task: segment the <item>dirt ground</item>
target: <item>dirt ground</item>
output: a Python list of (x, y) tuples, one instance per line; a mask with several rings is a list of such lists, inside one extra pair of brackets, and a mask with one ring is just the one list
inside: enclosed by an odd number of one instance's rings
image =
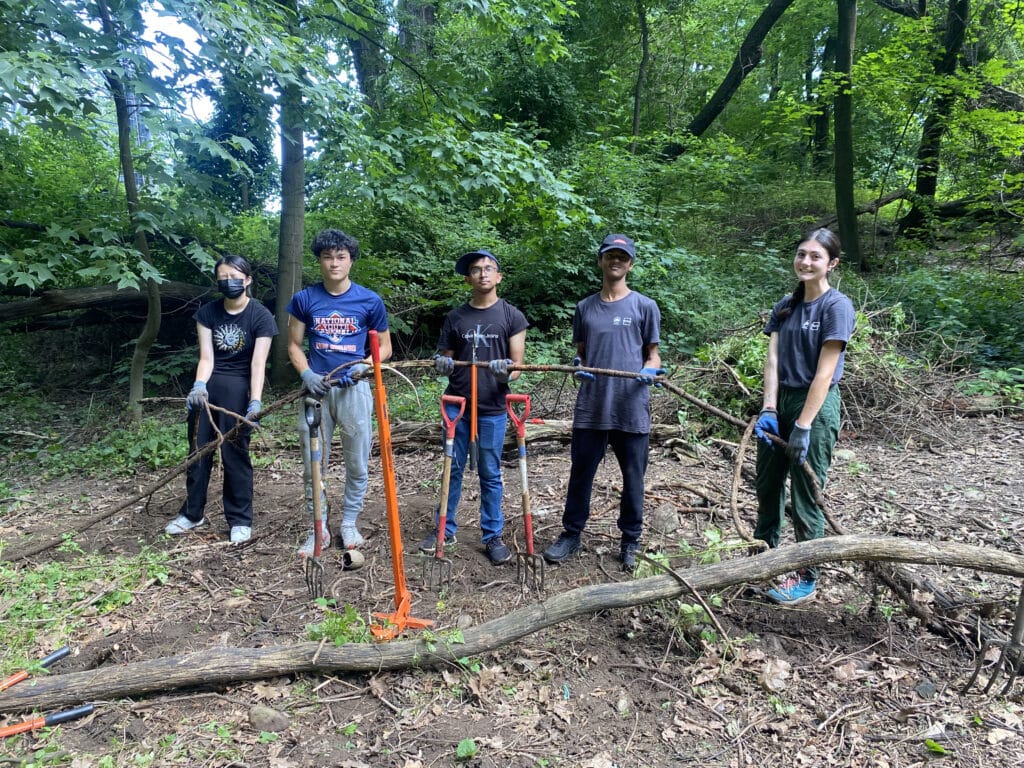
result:
[[(64, 765), (317, 766), (589, 766), (974, 766), (1024, 765), (1023, 679), (1005, 697), (959, 692), (975, 663), (966, 645), (924, 629), (891, 592), (874, 584), (861, 564), (826, 565), (816, 600), (789, 610), (768, 604), (749, 588), (731, 588), (713, 597), (715, 618), (728, 637), (712, 636), (713, 624), (694, 617), (693, 597), (583, 615), (461, 664), (374, 674), (292, 676), (98, 703), (94, 715), (62, 727), (47, 743), (59, 745)], [(184, 495), (180, 477), (143, 505), (95, 525), (77, 539), (83, 548), (108, 553), (137, 552), (142, 544), (169, 551), (171, 579), (139, 590), (129, 605), (91, 621), (56, 674), (221, 647), (258, 647), (304, 642), (307, 625), (323, 620), (323, 609), (310, 601), (296, 548), (306, 535), (296, 450), (269, 439), (257, 443), (255, 537), (245, 546), (229, 546), (219, 500), (207, 509), (212, 526), (174, 540), (161, 534)], [(950, 440), (889, 443), (872, 436), (844, 434), (825, 495), (836, 518), (850, 531), (979, 544), (1021, 553), (1024, 504), (1021, 420), (984, 416), (948, 422)], [(442, 597), (424, 587), (416, 544), (428, 529), (440, 484), (440, 450), (434, 447), (395, 451), (400, 519), (413, 616), (436, 621), (436, 633), (480, 624), (544, 596), (520, 590), (515, 565), (490, 566), (479, 542), (477, 485), (469, 475), (459, 515), (459, 545), (447, 552), (453, 563), (453, 588)], [(723, 558), (746, 557), (728, 511), (735, 444), (711, 439), (699, 446), (653, 446), (647, 488), (646, 550), (666, 553), (675, 567), (691, 566), (709, 546)], [(380, 461), (375, 456), (361, 528), (367, 539), (365, 568), (344, 572), (338, 548), (324, 556), (327, 596), (362, 613), (393, 611), (394, 590)], [(545, 568), (547, 596), (585, 585), (630, 579), (615, 562), (618, 471), (610, 458), (599, 473), (584, 553), (564, 565)], [(38, 489), (33, 508), (4, 523), (4, 539), (47, 526), (33, 511), (65, 506), (64, 526), (118, 502), (157, 476), (120, 481), (68, 481)], [(1020, 587), (1012, 579), (940, 567), (913, 567), (962, 601), (965, 636), (983, 603), (988, 625), (1009, 636)], [(569, 462), (566, 443), (531, 443), (527, 459), (538, 550), (558, 535)], [(522, 545), (519, 480), (514, 446), (505, 460), (507, 536)], [(0, 750), (8, 764), (43, 764), (38, 735), (9, 738)], [(250, 721), (257, 703), (286, 717), (278, 732)], [(747, 482), (738, 495), (743, 521), (752, 526), (755, 504)], [(471, 739), (477, 753), (459, 760), (459, 743)]]

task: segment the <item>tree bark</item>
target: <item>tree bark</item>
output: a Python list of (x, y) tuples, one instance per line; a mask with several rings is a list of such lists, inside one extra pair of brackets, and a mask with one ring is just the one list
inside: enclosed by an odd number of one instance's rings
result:
[(835, 70), (837, 82), (837, 89), (835, 97), (835, 168), (834, 172), (836, 208), (839, 227), (839, 235), (847, 260), (859, 271), (863, 269), (863, 264), (855, 206), (854, 151), (853, 129), (852, 78), (857, 6), (856, 0), (839, 0)]
[[(0, 303), (0, 322), (29, 319), (66, 311), (88, 310), (129, 311), (146, 312), (147, 296), (135, 288), (118, 288), (114, 283), (84, 288), (58, 289), (46, 290), (35, 296), (23, 299)], [(212, 286), (202, 286), (176, 282), (166, 282), (161, 285), (161, 305), (197, 305), (202, 298), (213, 293)]]
[(52, 709), (100, 699), (109, 700), (199, 686), (220, 687), (233, 683), (290, 674), (354, 672), (372, 673), (415, 667), (428, 667), (492, 651), (546, 628), (585, 614), (629, 607), (690, 594), (690, 587), (699, 592), (713, 591), (740, 584), (763, 581), (778, 574), (826, 562), (849, 561), (893, 561), (958, 567), (1024, 578), (1024, 557), (995, 549), (950, 542), (916, 541), (903, 538), (845, 536), (824, 538), (778, 548), (754, 557), (744, 557), (636, 580), (581, 587), (526, 606), (463, 632), (464, 643), (452, 643), (436, 637), (429, 643), (415, 638), (383, 644), (350, 644), (335, 646), (306, 642), (288, 646), (249, 648), (211, 648), (185, 655), (36, 678), (31, 685), (16, 686), (0, 695), (0, 712)]
[[(302, 264), (304, 245), (304, 122), (302, 102), (302, 87), (297, 81), (281, 83), (280, 115), (282, 161), (281, 176), (281, 203), (278, 268), (277, 297), (275, 315), (279, 331), (273, 342), (271, 358), (271, 381), (280, 388), (295, 380), (288, 357), (288, 314), (286, 308), (290, 299), (302, 286)], [(281, 0), (281, 4), (293, 14), (293, 33), (298, 34), (298, 11), (297, 0)]]
[(635, 153), (637, 149), (637, 140), (640, 135), (640, 129), (643, 93), (645, 88), (650, 62), (649, 29), (645, 4), (644, 0), (637, 0), (636, 4), (638, 20), (640, 30), (641, 58), (638, 66), (636, 82), (634, 87), (633, 102), (631, 151)]

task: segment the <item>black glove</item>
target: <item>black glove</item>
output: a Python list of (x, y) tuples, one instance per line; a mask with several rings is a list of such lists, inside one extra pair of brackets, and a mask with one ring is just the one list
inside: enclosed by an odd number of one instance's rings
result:
[(363, 374), (368, 370), (369, 366), (363, 363), (358, 363), (342, 370), (339, 375), (337, 386), (344, 388), (354, 386), (357, 382), (357, 378)]
[(759, 415), (754, 430), (756, 437), (769, 448), (773, 451), (775, 446), (769, 435), (779, 435), (779, 428), (777, 412), (773, 409), (763, 409)]
[[(587, 381), (594, 381), (596, 378), (593, 373), (585, 371), (575, 371), (572, 375), (580, 383)], [(573, 358), (571, 365), (575, 367), (582, 367), (582, 362), (581, 357), (577, 356)]]
[(637, 381), (648, 386), (653, 386), (662, 387), (661, 383), (655, 384), (654, 377), (665, 374), (665, 369), (661, 368), (643, 367), (636, 379)]
[(439, 354), (435, 354), (433, 358), (435, 372), (440, 376), (450, 376), (455, 367), (455, 362), (453, 358)]
[(260, 400), (256, 399), (252, 399), (248, 404), (245, 416), (246, 420), (251, 422), (258, 423), (262, 405)]
[(800, 426), (795, 423), (788, 439), (786, 452), (789, 460), (797, 465), (803, 464), (806, 459), (810, 444), (811, 429)]
[(194, 409), (203, 409), (208, 400), (208, 393), (205, 381), (196, 380), (186, 399), (187, 410), (190, 412)]
[(307, 368), (301, 375), (302, 382), (309, 393), (316, 397), (321, 397), (329, 391), (329, 385), (325, 376), (318, 374)]
[(491, 360), (488, 366), (496, 381), (503, 384), (508, 383), (510, 374), (509, 370), (509, 366), (514, 364), (511, 359)]

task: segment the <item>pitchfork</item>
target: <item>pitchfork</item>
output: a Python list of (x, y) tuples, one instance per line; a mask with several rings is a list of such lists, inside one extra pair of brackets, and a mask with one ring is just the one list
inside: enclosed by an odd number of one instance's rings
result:
[[(451, 587), (452, 577), (452, 562), (444, 557), (443, 548), (444, 544), (452, 461), (454, 456), (454, 442), (456, 426), (465, 411), (466, 399), (460, 396), (443, 395), (441, 399), (441, 413), (445, 430), (444, 454), (436, 544), (433, 558), (424, 561), (424, 581), (428, 589), (435, 589), (439, 592), (446, 591)], [(458, 411), (453, 417), (449, 417), (446, 405), (457, 407)]]
[[(526, 457), (525, 425), (530, 412), (530, 397), (526, 394), (507, 394), (506, 399), (506, 407), (508, 414), (516, 429), (522, 496), (522, 503), (526, 552), (517, 552), (517, 580), (522, 587), (543, 590), (545, 586), (544, 559), (535, 553), (534, 546)], [(521, 416), (516, 413), (516, 403), (522, 403), (523, 411)]]
[(979, 676), (989, 649), (997, 646), (1001, 648), (1000, 655), (982, 692), (986, 694), (993, 688), (1002, 670), (1007, 667), (1008, 678), (999, 695), (1005, 696), (1020, 673), (1024, 658), (1024, 610), (1024, 584), (1022, 584), (1010, 640), (1006, 641), (988, 639), (978, 653), (976, 667), (970, 679), (962, 689), (960, 693), (967, 693)]
[(323, 545), (323, 522), (321, 460), (322, 454), (320, 440), (320, 431), (322, 407), (320, 400), (307, 396), (304, 401), (306, 421), (309, 429), (311, 480), (313, 499), (313, 517), (314, 547), (311, 556), (306, 556), (305, 569), (306, 584), (312, 598), (316, 599), (324, 596), (323, 580), (324, 566), (320, 559)]

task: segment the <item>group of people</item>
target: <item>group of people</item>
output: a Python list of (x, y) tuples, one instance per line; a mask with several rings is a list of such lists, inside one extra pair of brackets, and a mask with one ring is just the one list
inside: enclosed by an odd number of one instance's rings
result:
[[(636, 567), (643, 527), (644, 481), (649, 456), (650, 391), (665, 373), (659, 352), (661, 316), (657, 302), (629, 287), (627, 277), (637, 261), (636, 244), (624, 234), (608, 234), (597, 250), (601, 289), (577, 303), (572, 328), (574, 378), (578, 383), (572, 430), (570, 472), (560, 535), (542, 551), (547, 562), (561, 563), (583, 549), (582, 536), (589, 518), (594, 479), (609, 446), (623, 476), (617, 523), (620, 534), (618, 559), (627, 572)], [(780, 545), (789, 477), (795, 538), (799, 542), (824, 536), (824, 519), (802, 465), (806, 462), (823, 487), (839, 431), (840, 403), (837, 387), (855, 318), (852, 302), (828, 283), (839, 261), (840, 243), (831, 230), (817, 229), (800, 240), (793, 263), (798, 287), (774, 306), (763, 332), (770, 338), (764, 371), (763, 406), (756, 422), (758, 519), (754, 535), (772, 547)], [(360, 250), (356, 239), (331, 228), (316, 235), (312, 246), (323, 280), (296, 293), (288, 304), (288, 354), (308, 394), (322, 401), (323, 467), (328, 466), (333, 433), (340, 426), (345, 478), (339, 534), (346, 550), (365, 544), (357, 525), (367, 487), (374, 401), (368, 383), (360, 378), (370, 364), (368, 333), (377, 331), (382, 362), (392, 355), (386, 312), (381, 296), (349, 279)], [(513, 557), (503, 537), (501, 454), (507, 425), (506, 398), (524, 360), (528, 322), (524, 313), (497, 295), (503, 275), (498, 257), (482, 248), (461, 255), (453, 267), (471, 289), (468, 300), (445, 316), (434, 361), (435, 373), (448, 379), (446, 394), (470, 399), (475, 394), (476, 420), (457, 420), (448, 496), (439, 503), (433, 527), (418, 548), (432, 553), (440, 536), (441, 504), (445, 504), (443, 542), (457, 543), (457, 512), (471, 443), (479, 477), (481, 538), (487, 557), (497, 566)], [(277, 329), (271, 314), (248, 296), (253, 271), (244, 257), (224, 256), (214, 269), (223, 300), (202, 306), (196, 314), (200, 353), (196, 380), (188, 396), (190, 443), (194, 451), (236, 426), (233, 413), (244, 413), (249, 423), (259, 418), (267, 352)], [(246, 424), (220, 446), (225, 475), (224, 506), (232, 543), (248, 541), (252, 530), (252, 469), (248, 451), (251, 430)], [(188, 467), (186, 502), (165, 531), (175, 536), (202, 525), (213, 454), (207, 453)], [(814, 596), (818, 572), (809, 567), (786, 577), (766, 595), (779, 604), (796, 605)], [(298, 422), (303, 455), (306, 506), (312, 520), (313, 496), (309, 426), (301, 407)], [(313, 532), (298, 553), (312, 555), (315, 537)], [(329, 545), (331, 535), (325, 514), (321, 537)], [(329, 509), (326, 488), (321, 486), (321, 509)], [(633, 372), (637, 375), (606, 375), (599, 371)], [(458, 410), (446, 405), (452, 420)]]

